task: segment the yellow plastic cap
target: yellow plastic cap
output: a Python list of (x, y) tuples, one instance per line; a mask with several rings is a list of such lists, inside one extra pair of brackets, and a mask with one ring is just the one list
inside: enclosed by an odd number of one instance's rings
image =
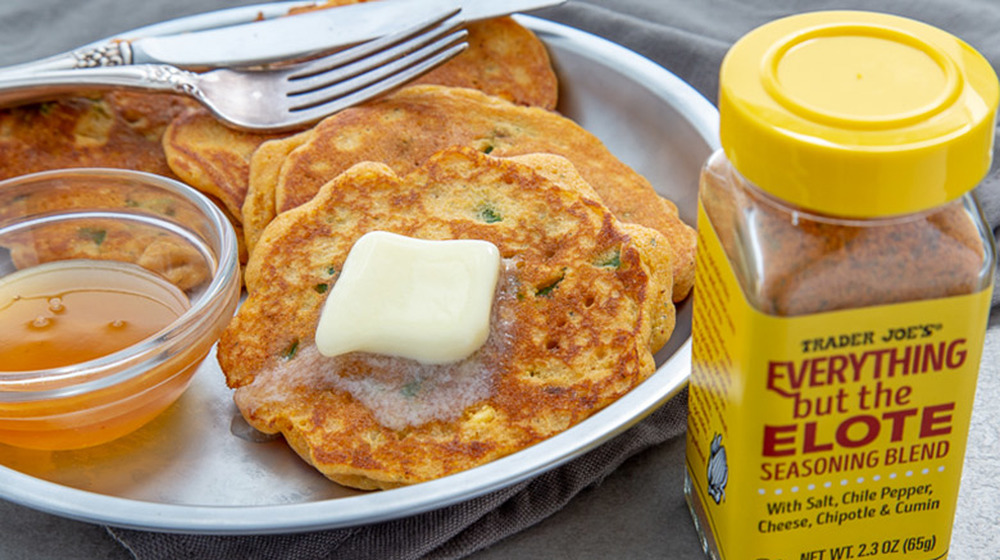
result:
[(986, 59), (965, 43), (944, 31), (909, 19), (871, 12), (836, 11), (808, 13), (780, 19), (753, 30), (730, 48), (721, 67), (719, 104), (721, 145), (735, 169), (761, 189), (792, 204), (824, 214), (863, 218), (917, 212), (951, 201), (974, 188), (990, 169), (998, 93), (997, 77)]

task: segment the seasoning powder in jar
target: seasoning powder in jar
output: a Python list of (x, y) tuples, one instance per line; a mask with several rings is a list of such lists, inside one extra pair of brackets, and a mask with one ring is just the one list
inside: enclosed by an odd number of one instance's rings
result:
[(753, 31), (734, 45), (722, 63), (719, 105), (722, 148), (704, 166), (699, 193), (699, 245), (693, 307), (693, 364), (689, 396), (686, 495), (707, 553), (716, 559), (946, 558), (991, 295), (995, 247), (971, 191), (990, 167), (998, 92), (997, 77), (986, 60), (958, 38), (921, 23), (881, 13), (814, 12), (778, 20)]

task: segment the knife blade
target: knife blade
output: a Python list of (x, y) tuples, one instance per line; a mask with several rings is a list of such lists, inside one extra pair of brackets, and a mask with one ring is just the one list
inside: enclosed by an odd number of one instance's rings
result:
[[(170, 33), (183, 25), (156, 24), (157, 34), (135, 37), (146, 28), (120, 34), (107, 40), (94, 43), (73, 51), (41, 60), (1, 69), (0, 74), (8, 75), (90, 67), (153, 63), (168, 64), (187, 69), (260, 66), (283, 61), (305, 58), (372, 39), (404, 28), (411, 23), (414, 16), (442, 15), (460, 8), (459, 23), (477, 21), (562, 4), (566, 0), (380, 0), (284, 15), (298, 7), (316, 7), (320, 2), (298, 4), (287, 2), (260, 5), (259, 20), (238, 22), (222, 18), (220, 26)], [(250, 13), (243, 9), (239, 15)]]

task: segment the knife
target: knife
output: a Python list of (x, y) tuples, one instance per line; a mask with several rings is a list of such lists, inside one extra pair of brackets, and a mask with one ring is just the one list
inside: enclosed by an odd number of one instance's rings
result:
[[(288, 2), (261, 5), (261, 10), (239, 12), (265, 18), (235, 24), (222, 19), (223, 24), (213, 28), (131, 38), (135, 30), (62, 54), (0, 70), (4, 75), (90, 67), (153, 63), (166, 64), (189, 69), (260, 66), (290, 60), (301, 59), (373, 39), (403, 28), (410, 24), (415, 14), (423, 15), (461, 10), (457, 17), (464, 23), (562, 4), (566, 0), (380, 0), (286, 15), (295, 7), (316, 7), (318, 3), (297, 4)], [(169, 30), (178, 27), (167, 22), (156, 26)]]

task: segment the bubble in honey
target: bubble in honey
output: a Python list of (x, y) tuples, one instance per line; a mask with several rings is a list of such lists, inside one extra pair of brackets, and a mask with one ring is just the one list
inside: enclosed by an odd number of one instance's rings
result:
[(43, 315), (35, 316), (35, 319), (30, 322), (30, 327), (37, 329), (43, 329), (50, 326), (52, 324), (52, 320), (50, 318)]
[(48, 299), (48, 308), (50, 312), (57, 313), (61, 313), (65, 311), (65, 307), (63, 303), (62, 298), (58, 297), (52, 297)]
[(109, 327), (116, 329), (120, 329), (125, 327), (127, 323), (123, 320), (119, 319), (115, 319), (108, 324)]

